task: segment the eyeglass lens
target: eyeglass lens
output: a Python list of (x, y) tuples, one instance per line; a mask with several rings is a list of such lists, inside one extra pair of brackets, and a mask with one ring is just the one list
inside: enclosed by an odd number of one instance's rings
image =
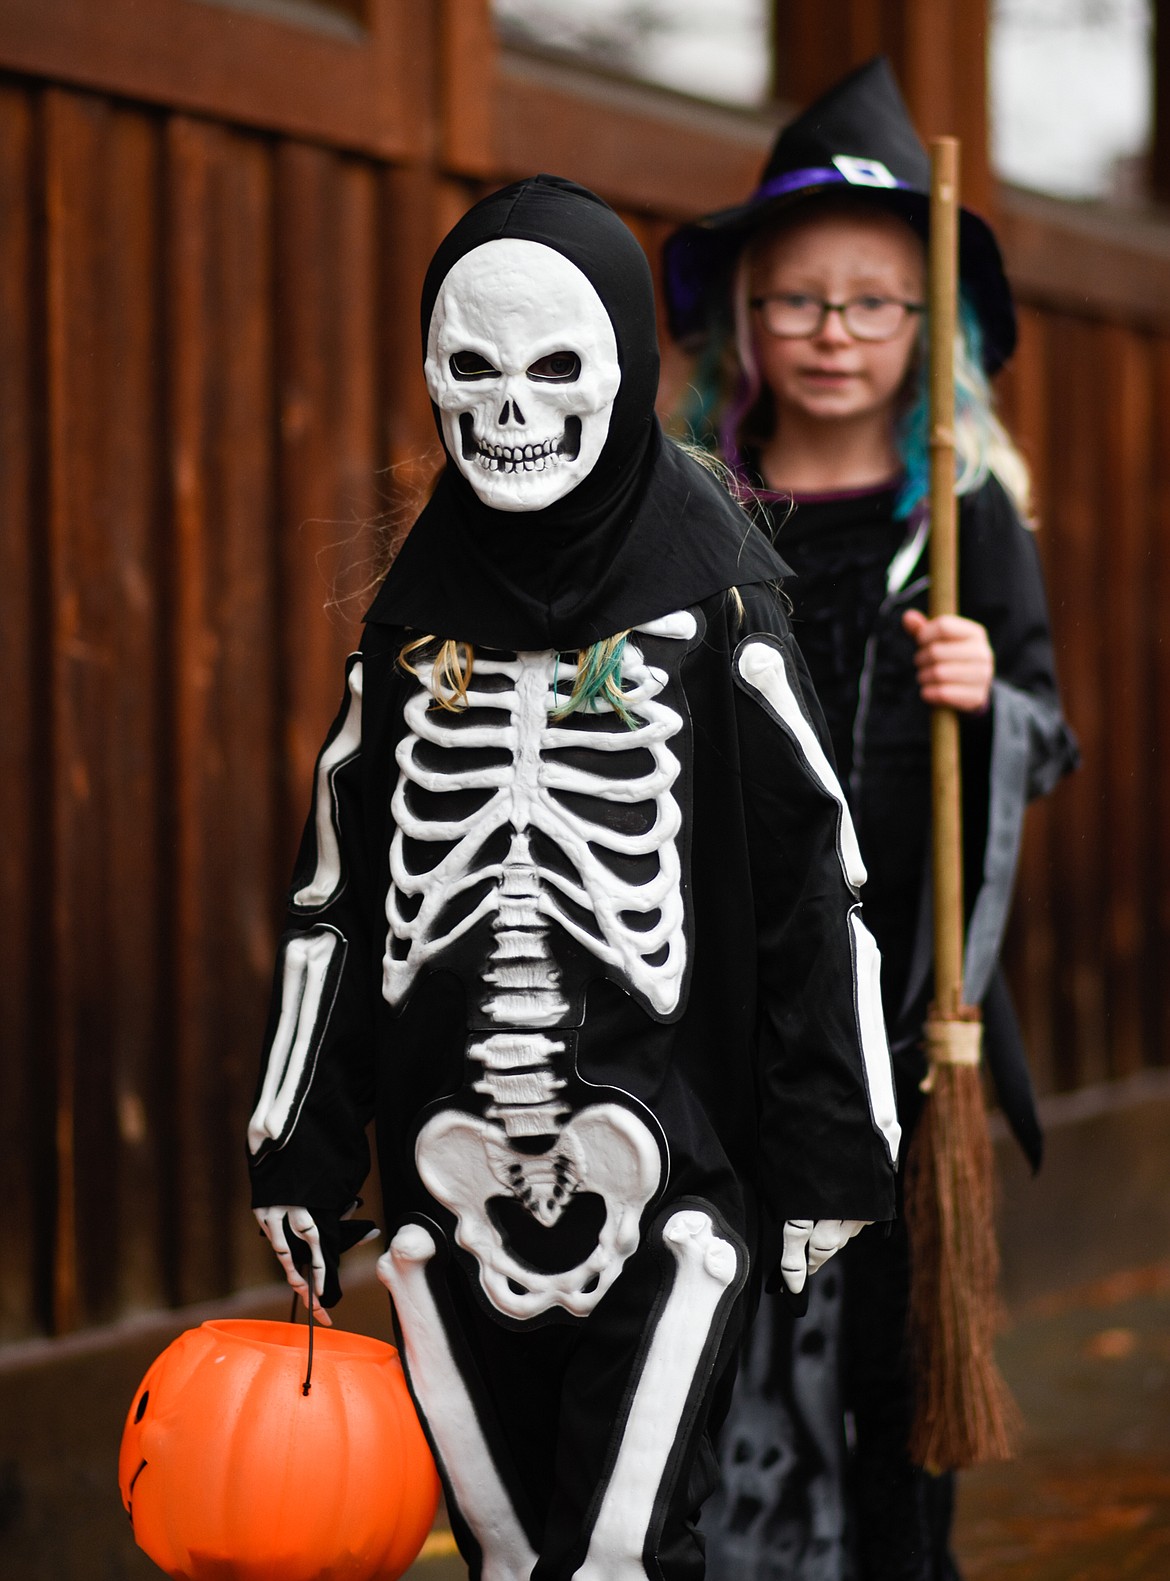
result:
[(769, 333), (782, 338), (804, 338), (819, 334), (830, 312), (839, 312), (848, 333), (856, 339), (875, 341), (890, 339), (898, 333), (911, 309), (909, 304), (893, 299), (864, 295), (837, 305), (806, 294), (791, 293), (760, 298), (759, 306), (765, 327)]

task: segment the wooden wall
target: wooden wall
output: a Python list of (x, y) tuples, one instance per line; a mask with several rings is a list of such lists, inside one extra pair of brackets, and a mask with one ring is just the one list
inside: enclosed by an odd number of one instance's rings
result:
[[(415, 306), (423, 268), (438, 237), (480, 191), (520, 173), (553, 168), (596, 187), (619, 207), (653, 255), (671, 223), (747, 191), (771, 138), (772, 123), (495, 51), (481, 0), (352, 0), (311, 31), (192, 0), (107, 0), (98, 37), (87, 0), (11, 0), (0, 12), (0, 641), (5, 685), (0, 750), (0, 897), (5, 923), (0, 989), (0, 1180), (7, 1230), (0, 1272), (0, 1340), (98, 1323), (132, 1310), (205, 1298), (269, 1276), (272, 1265), (247, 1212), (242, 1142), (278, 920), (317, 744), (334, 710), (380, 539), (370, 520), (403, 507), (435, 443), (418, 364)], [(1012, 959), (1044, 1088), (1074, 1086), (1160, 1060), (1165, 1016), (1157, 982), (1170, 922), (1165, 646), (1158, 617), (1170, 590), (1170, 326), (1159, 308), (1170, 231), (1075, 235), (1062, 209), (1004, 201), (1003, 221), (1026, 304), (1023, 349), (1005, 394), (1037, 469), (1060, 658), (1088, 766), (1032, 824)], [(668, 354), (668, 383), (686, 370)]]
[(372, 545), (363, 523), (383, 508), (386, 283), (381, 261), (393, 218), (381, 171), (346, 155), (71, 90), (9, 83), (0, 89), (0, 156), (6, 215), (32, 192), (35, 224), (0, 227), (6, 345), (0, 352), (6, 572), (3, 632), (9, 723), (4, 735), (6, 973), (4, 1142), (9, 1168), (23, 1163), (3, 1284), (9, 1317), (51, 1295), (59, 1319), (108, 1317), (125, 1305), (189, 1299), (259, 1271), (243, 1205), (238, 1120), (248, 1100), (273, 946), (273, 924), (319, 734), (340, 697), (338, 661), (351, 644)]
[(1170, 225), (1076, 214), (1043, 199), (1008, 194), (1000, 207), (1007, 256), (1023, 303), (1021, 349), (1004, 384), (1005, 408), (1035, 469), (1040, 520), (1039, 541), (1047, 573), (1062, 678), (1085, 764), (1048, 804), (1033, 809), (1009, 954), (1021, 1012), (1042, 1090), (1066, 1090), (1167, 1062), (1168, 1005), (1159, 965), (1170, 943), (1170, 651), (1164, 618), (1170, 583)]

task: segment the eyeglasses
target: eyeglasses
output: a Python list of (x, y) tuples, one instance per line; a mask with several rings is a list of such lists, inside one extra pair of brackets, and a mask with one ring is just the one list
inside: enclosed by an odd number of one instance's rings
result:
[(751, 299), (751, 307), (760, 313), (764, 328), (774, 337), (789, 339), (811, 338), (821, 333), (830, 312), (839, 313), (846, 332), (857, 341), (880, 342), (892, 339), (899, 333), (909, 315), (923, 313), (925, 304), (866, 294), (835, 303), (804, 293), (777, 293)]

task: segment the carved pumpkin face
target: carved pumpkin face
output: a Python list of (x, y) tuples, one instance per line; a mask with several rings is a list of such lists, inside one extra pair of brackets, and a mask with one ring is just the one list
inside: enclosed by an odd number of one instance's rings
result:
[(189, 1581), (393, 1581), (412, 1564), (433, 1522), (439, 1489), (437, 1473), (406, 1386), (398, 1352), (380, 1341), (334, 1329), (316, 1330), (311, 1393), (303, 1395), (307, 1330), (279, 1322), (219, 1321), (185, 1332), (155, 1360), (143, 1380), (126, 1419), (119, 1462), (119, 1485), (139, 1546), (170, 1576)]

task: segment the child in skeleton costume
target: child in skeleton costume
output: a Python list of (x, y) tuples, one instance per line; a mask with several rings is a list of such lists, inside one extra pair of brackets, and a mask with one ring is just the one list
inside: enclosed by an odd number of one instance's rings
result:
[(365, 1232), (345, 1219), (368, 1170), (363, 1126), (375, 1116), (390, 1245), (378, 1268), (391, 1293), (408, 1377), (443, 1475), (455, 1534), (474, 1576), (599, 1581), (703, 1575), (692, 1519), (712, 1480), (704, 1435), (733, 1351), (750, 1283), (781, 1270), (795, 1288), (864, 1222), (890, 1218), (898, 1135), (874, 948), (857, 908), (864, 871), (803, 668), (773, 586), (784, 566), (711, 476), (663, 437), (653, 414), (658, 368), (650, 271), (632, 234), (597, 197), (558, 178), (536, 177), (478, 203), (440, 245), (421, 300), (426, 379), (448, 457), (445, 471), (370, 608), (340, 715), (323, 749), (277, 972), (266, 1057), (249, 1137), (255, 1208), (294, 1286), (337, 1299), (336, 1253)]
[[(985, 1052), (1005, 1114), (1035, 1167), (1041, 1140), (1019, 1031), (998, 965), (1026, 799), (1049, 791), (1077, 756), (1060, 711), (1035, 539), (1025, 526), (1027, 471), (993, 414), (986, 377), (1010, 356), (1016, 338), (1013, 305), (992, 233), (974, 213), (960, 215), (961, 337), (956, 351), (960, 616), (927, 620), (928, 476), (924, 285), (929, 165), (886, 62), (876, 60), (846, 79), (784, 129), (748, 202), (682, 228), (668, 241), (665, 261), (672, 326), (681, 340), (705, 345), (696, 382), (706, 407), (687, 414), (735, 467), (796, 574), (786, 587), (870, 874), (865, 910), (883, 957), (882, 988), (902, 1119), (909, 1132), (920, 1110), (921, 1036), (931, 973), (929, 709), (939, 703), (962, 712), (968, 919), (966, 1000), (984, 1006)], [(724, 1581), (943, 1581), (956, 1575), (948, 1550), (952, 1482), (915, 1469), (906, 1455), (914, 1385), (905, 1345), (909, 1253), (901, 1220), (890, 1235), (865, 1231), (814, 1289), (805, 1318), (765, 1301), (751, 1336), (722, 1445), (723, 1490), (704, 1514), (711, 1576)], [(853, 1452), (846, 1456), (843, 1404), (855, 1424)]]

